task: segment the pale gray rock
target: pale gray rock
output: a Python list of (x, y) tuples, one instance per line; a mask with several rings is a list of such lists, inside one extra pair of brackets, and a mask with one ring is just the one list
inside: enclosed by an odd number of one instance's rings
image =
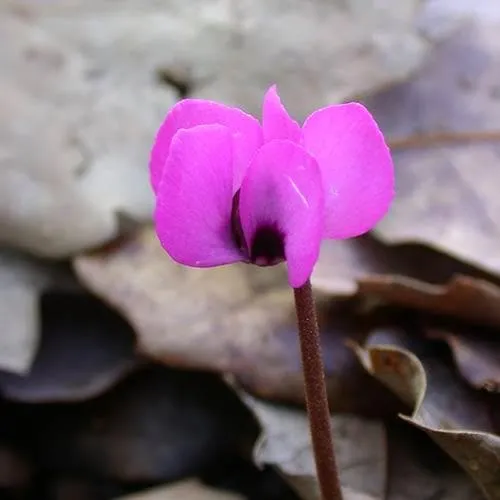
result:
[(271, 0), (267, 2), (256, 2), (252, 0), (172, 0), (165, 2), (154, 0), (124, 0), (111, 4), (101, 0), (68, 2), (61, 0), (42, 2), (16, 0), (16, 6), (23, 5), (46, 30), (56, 34), (73, 46), (91, 55), (96, 68), (107, 72), (120, 68), (126, 74), (133, 66), (136, 70), (136, 81), (162, 68), (175, 79), (187, 83), (193, 94), (243, 105), (253, 112), (259, 112), (263, 92), (271, 82), (277, 82), (292, 113), (301, 118), (318, 106), (354, 97), (404, 79), (421, 64), (430, 46), (419, 31), (417, 20), (422, 7), (420, 0), (366, 2), (362, 0)]
[[(157, 127), (168, 108), (175, 102), (176, 96), (171, 88), (146, 81), (139, 82), (119, 72), (96, 76), (95, 59), (68, 45), (56, 34), (46, 30), (37, 23), (11, 15), (0, 17), (0, 30), (7, 41), (0, 50), (0, 104), (2, 111), (0, 118), (0, 243), (21, 248), (37, 255), (48, 257), (64, 257), (107, 242), (119, 233), (119, 214), (139, 222), (149, 220), (152, 212), (152, 196), (148, 180), (148, 154)], [(131, 65), (130, 75), (136, 71)]]

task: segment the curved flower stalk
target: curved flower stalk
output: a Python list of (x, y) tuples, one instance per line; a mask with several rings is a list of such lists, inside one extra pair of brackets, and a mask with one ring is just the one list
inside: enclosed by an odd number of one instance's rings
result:
[(178, 263), (195, 267), (211, 267), (242, 261), (266, 267), (286, 260), (289, 282), (294, 291), (304, 374), (305, 393), (320, 489), (324, 500), (340, 500), (342, 496), (334, 452), (316, 312), (309, 279), (318, 257), (322, 239), (344, 239), (358, 236), (370, 230), (386, 213), (394, 196), (394, 173), (390, 152), (376, 123), (365, 107), (356, 103), (329, 106), (313, 112), (301, 126), (290, 117), (280, 100), (276, 88), (272, 86), (264, 97), (262, 122), (237, 108), (206, 100), (186, 99), (179, 102), (170, 110), (159, 130), (151, 153), (150, 168), (151, 183), (156, 196), (155, 223), (158, 237), (164, 249)]

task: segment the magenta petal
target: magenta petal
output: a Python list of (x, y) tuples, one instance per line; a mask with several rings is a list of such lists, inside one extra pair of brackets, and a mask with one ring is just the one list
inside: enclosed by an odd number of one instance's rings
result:
[(244, 236), (251, 254), (253, 242), (259, 231), (272, 228), (283, 236), (284, 252), (288, 267), (289, 282), (292, 287), (300, 287), (309, 277), (318, 257), (323, 228), (324, 205), (320, 171), (315, 160), (300, 146), (290, 141), (276, 140), (266, 144), (260, 149), (252, 162), (242, 183), (239, 202), (239, 213)]
[(188, 129), (197, 125), (218, 124), (228, 127), (233, 135), (234, 143), (234, 191), (238, 190), (245, 171), (256, 151), (262, 143), (262, 129), (257, 119), (237, 108), (225, 106), (219, 103), (206, 100), (194, 99), (185, 99), (177, 103), (171, 108), (159, 130), (151, 152), (150, 165), (150, 176), (152, 187), (156, 193), (161, 177), (161, 173), (169, 153), (171, 141), (176, 132), (181, 129)]
[(202, 125), (189, 129), (181, 130), (173, 137), (168, 158), (165, 164), (161, 181), (158, 187), (156, 208), (154, 216), (157, 234), (162, 245), (172, 259), (182, 264), (195, 267), (206, 267), (226, 264), (242, 260), (242, 256), (233, 241), (231, 229), (231, 218), (233, 191), (232, 145), (231, 131), (220, 125)]
[(303, 139), (306, 150), (315, 157), (321, 170), (325, 191), (325, 237), (342, 239), (360, 235), (371, 229), (386, 213), (394, 196), (394, 171), (389, 149), (385, 142), (382, 134), (373, 118), (364, 106), (356, 103), (326, 107), (315, 112), (307, 119), (303, 127)]
[(267, 92), (264, 97), (263, 110), (262, 125), (264, 137), (264, 141), (268, 142), (275, 139), (288, 139), (294, 142), (299, 142), (301, 135), (301, 129), (297, 122), (292, 119), (281, 102), (275, 84)]

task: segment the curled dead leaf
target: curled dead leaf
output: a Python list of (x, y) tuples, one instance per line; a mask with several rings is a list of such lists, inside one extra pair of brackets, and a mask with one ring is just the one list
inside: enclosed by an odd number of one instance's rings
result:
[(401, 332), (384, 331), (376, 334), (368, 340), (364, 348), (356, 346), (355, 350), (367, 371), (384, 384), (402, 399), (411, 409), (411, 416), (401, 416), (405, 421), (423, 430), (470, 474), (489, 500), (498, 500), (500, 496), (500, 436), (495, 436), (485, 400), (481, 398), (480, 393), (474, 392), (463, 384), (449, 368), (427, 351), (423, 341), (408, 337)]
[(414, 417), (401, 416), (404, 420), (427, 433), (440, 446), (452, 456), (477, 483), (488, 500), (498, 500), (500, 496), (500, 437), (491, 433), (460, 430), (445, 430), (425, 424), (420, 418)]
[(420, 500), (424, 499), (455, 500), (481, 500), (483, 496), (472, 479), (465, 474), (457, 464), (434, 446), (432, 442), (423, 439), (419, 432), (401, 423), (391, 421), (387, 427), (389, 468), (388, 489), (385, 500)]
[(360, 294), (377, 298), (388, 303), (416, 309), (432, 313), (445, 315), (468, 320), (480, 324), (495, 326), (500, 326), (500, 287), (487, 281), (459, 275), (452, 278), (447, 285), (434, 285), (403, 276), (370, 276), (359, 280), (359, 290)]
[(464, 274), (482, 278), (489, 275), (450, 256), (421, 245), (387, 245), (377, 240), (371, 235), (365, 235), (360, 237), (346, 240), (323, 240), (319, 259), (311, 278), (312, 284), (316, 289), (334, 296), (347, 296), (354, 295), (358, 290), (358, 283), (373, 276), (375, 280), (380, 275), (388, 281), (395, 275), (396, 279), (400, 275), (430, 283), (440, 284), (450, 280), (455, 274)]
[(447, 343), (450, 348), (458, 370), (467, 382), (477, 389), (484, 389), (493, 392), (500, 392), (500, 342), (489, 335), (471, 333), (469, 336), (462, 333), (453, 333), (449, 331), (439, 330), (434, 329), (427, 332), (427, 336), (432, 339), (441, 340)]

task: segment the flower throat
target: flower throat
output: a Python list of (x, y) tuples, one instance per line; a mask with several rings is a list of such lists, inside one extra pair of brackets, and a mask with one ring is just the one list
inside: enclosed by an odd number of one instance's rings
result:
[(281, 231), (275, 226), (271, 224), (262, 226), (257, 229), (249, 245), (246, 244), (239, 215), (239, 202), (240, 192), (239, 189), (233, 197), (232, 208), (232, 219), (231, 221), (233, 237), (236, 244), (245, 255), (251, 263), (261, 266), (269, 266), (274, 265), (285, 260), (284, 247), (284, 237)]

